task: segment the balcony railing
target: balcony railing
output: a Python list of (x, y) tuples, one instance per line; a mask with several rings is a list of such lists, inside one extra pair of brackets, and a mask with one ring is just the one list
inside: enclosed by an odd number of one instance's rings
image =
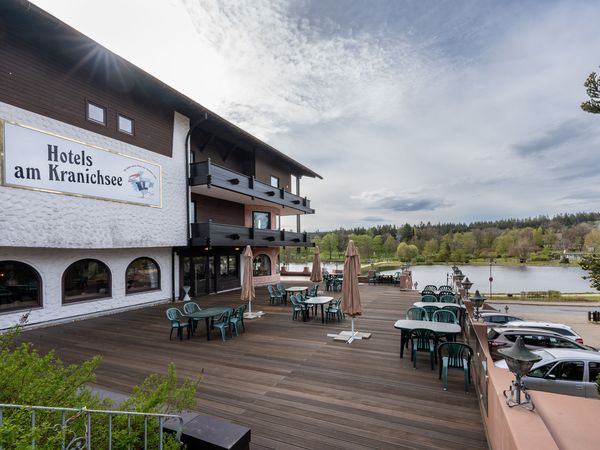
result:
[(222, 224), (210, 222), (206, 223), (197, 223), (191, 224), (192, 235), (191, 244), (195, 246), (245, 246), (243, 245), (274, 247), (291, 246), (311, 246), (306, 233), (298, 233), (281, 230), (270, 230), (250, 228), (234, 225)]
[(214, 164), (209, 160), (190, 164), (190, 186), (200, 186), (205, 185), (209, 187), (217, 187), (283, 206), (295, 209), (304, 213), (313, 214), (315, 210), (310, 208), (310, 201), (306, 198), (291, 193), (281, 188), (277, 188), (257, 180), (252, 176), (248, 176), (232, 170)]

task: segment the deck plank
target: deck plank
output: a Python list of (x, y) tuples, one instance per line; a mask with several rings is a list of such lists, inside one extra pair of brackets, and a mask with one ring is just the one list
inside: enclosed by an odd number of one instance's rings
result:
[[(252, 428), (253, 448), (290, 450), (307, 449), (435, 449), (487, 448), (480, 412), (473, 386), (466, 395), (462, 386), (462, 374), (450, 372), (449, 391), (443, 391), (436, 372), (429, 369), (427, 355), (419, 355), (417, 370), (413, 369), (409, 357), (399, 359), (399, 333), (392, 325), (418, 297), (415, 292), (403, 292), (392, 286), (360, 286), (364, 315), (356, 320), (356, 329), (373, 333), (372, 338), (348, 344), (333, 341), (326, 334), (348, 329), (350, 320), (322, 325), (319, 317), (308, 322), (292, 321), (290, 306), (269, 305), (266, 289), (258, 287), (253, 309), (266, 311), (264, 318), (246, 322), (247, 331), (223, 343), (215, 332), (213, 341), (206, 340), (204, 323), (200, 323), (197, 334), (190, 340), (167, 339), (169, 328), (164, 313), (169, 304), (27, 331), (22, 335), (43, 351), (53, 349), (66, 363), (78, 363), (99, 353), (104, 359), (97, 371), (97, 384), (104, 388), (126, 393), (151, 372), (165, 373), (168, 362), (174, 361), (180, 377), (202, 375), (203, 379), (197, 395), (197, 411)], [(239, 290), (197, 299), (202, 307), (239, 305)]]

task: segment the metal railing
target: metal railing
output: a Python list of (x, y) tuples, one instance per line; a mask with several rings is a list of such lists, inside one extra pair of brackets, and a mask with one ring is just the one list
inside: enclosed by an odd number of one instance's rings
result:
[[(107, 445), (108, 450), (112, 450), (113, 432), (113, 416), (127, 416), (127, 436), (131, 435), (131, 417), (144, 417), (144, 450), (148, 445), (148, 424), (150, 419), (158, 419), (158, 449), (163, 450), (163, 425), (166, 420), (177, 420), (176, 440), (180, 441), (183, 427), (183, 418), (179, 415), (122, 411), (100, 410), (88, 409), (84, 407), (79, 409), (75, 408), (18, 405), (14, 404), (0, 404), (0, 430), (4, 423), (4, 411), (8, 409), (25, 410), (31, 412), (31, 420), (30, 429), (32, 437), (31, 448), (36, 449), (36, 411), (52, 411), (60, 413), (60, 421), (52, 429), (61, 434), (61, 450), (82, 449), (91, 450), (92, 438), (92, 415), (107, 415), (108, 427)], [(68, 427), (79, 419), (84, 420), (84, 434), (80, 437)], [(0, 443), (0, 450), (4, 449)], [(128, 449), (132, 447), (129, 443)]]

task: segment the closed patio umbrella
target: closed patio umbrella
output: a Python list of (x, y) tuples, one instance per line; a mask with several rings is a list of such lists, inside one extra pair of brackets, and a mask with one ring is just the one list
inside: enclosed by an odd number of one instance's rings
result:
[(257, 315), (252, 313), (252, 301), (255, 297), (255, 291), (253, 283), (253, 254), (250, 246), (247, 245), (242, 255), (244, 263), (244, 267), (242, 279), (241, 300), (248, 302), (248, 311), (244, 317), (251, 318), (257, 317)]
[(345, 259), (343, 271), (342, 300), (342, 312), (347, 315), (351, 316), (352, 320), (352, 328), (351, 335), (348, 341), (349, 344), (355, 339), (363, 339), (355, 332), (354, 325), (355, 317), (362, 314), (362, 309), (358, 284), (358, 277), (361, 268), (360, 261), (360, 257), (353, 240), (350, 240), (345, 255)]
[(318, 283), (323, 281), (321, 262), (320, 255), (320, 250), (317, 245), (314, 252), (312, 269), (310, 279), (311, 282)]

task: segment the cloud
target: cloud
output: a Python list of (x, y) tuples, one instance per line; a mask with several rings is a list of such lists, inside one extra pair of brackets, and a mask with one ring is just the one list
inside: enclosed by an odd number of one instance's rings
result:
[(369, 222), (383, 222), (387, 221), (382, 217), (376, 216), (368, 216), (361, 218), (362, 221)]
[(518, 155), (525, 157), (537, 156), (560, 148), (566, 144), (577, 140), (586, 135), (587, 128), (578, 121), (574, 120), (569, 120), (549, 129), (535, 137), (514, 145), (514, 149)]
[(398, 212), (431, 211), (442, 207), (449, 206), (449, 203), (436, 198), (428, 198), (411, 193), (401, 194), (396, 194), (385, 190), (366, 191), (361, 193), (353, 198), (357, 199), (363, 203), (367, 209), (381, 209), (394, 211)]
[(598, 209), (597, 202), (567, 197), (592, 187), (600, 173), (600, 117), (580, 111), (579, 104), (587, 98), (582, 83), (599, 62), (589, 59), (600, 47), (597, 19), (600, 15), (599, 2), (579, 2), (576, 9), (567, 1), (536, 2), (480, 0), (399, 1), (243, 0), (227, 3), (216, 0), (188, 0), (146, 3), (139, 1), (74, 2), (67, 0), (34, 0), (38, 4), (181, 91), (324, 176), (324, 181), (302, 178), (301, 194), (307, 196), (318, 213), (301, 217), (306, 230), (372, 225), (370, 218), (383, 218), (391, 223), (447, 222), (530, 216)]

